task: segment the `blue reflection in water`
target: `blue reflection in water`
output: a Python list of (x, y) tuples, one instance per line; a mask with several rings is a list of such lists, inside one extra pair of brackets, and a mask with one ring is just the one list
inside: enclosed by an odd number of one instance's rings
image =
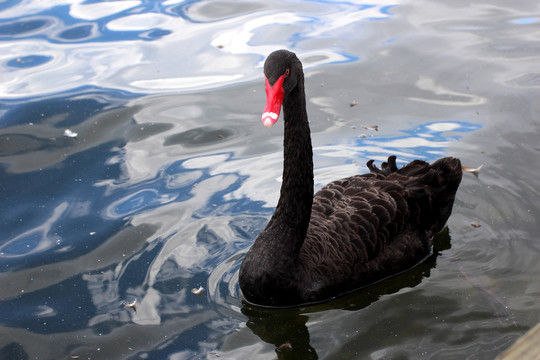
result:
[[(45, 39), (51, 43), (74, 42), (97, 42), (102, 43), (119, 41), (150, 40), (155, 40), (170, 34), (171, 31), (162, 29), (126, 30), (112, 30), (107, 25), (114, 20), (137, 13), (154, 13), (154, 1), (141, 3), (138, 7), (129, 2), (127, 8), (121, 4), (94, 3), (94, 8), (99, 7), (96, 14), (102, 13), (102, 17), (97, 17), (92, 14), (92, 4), (80, 5), (80, 9), (74, 13), (73, 5), (57, 5), (50, 8), (45, 7), (33, 14), (31, 19), (24, 17), (7, 21), (0, 26), (0, 40), (4, 41), (20, 39), (23, 35), (27, 39)], [(92, 22), (87, 21), (86, 17), (94, 18)], [(91, 11), (89, 15), (83, 14), (87, 10)]]
[(91, 24), (85, 24), (79, 25), (64, 30), (58, 34), (58, 37), (67, 41), (73, 41), (85, 39), (89, 39), (94, 32), (95, 27)]
[[(106, 188), (94, 185), (101, 180), (121, 178), (122, 171), (119, 163), (104, 165), (109, 157), (126, 143), (122, 138), (108, 139), (99, 136), (100, 132), (94, 132), (98, 138), (77, 140), (62, 137), (63, 129), (77, 126), (109, 107), (126, 99), (125, 94), (112, 92), (107, 94), (96, 93), (94, 88), (94, 92), (80, 93), (84, 97), (77, 96), (12, 105), (8, 102), (0, 102), (0, 108), (8, 109), (0, 119), (0, 162), (4, 165), (0, 170), (2, 181), (0, 188), (2, 221), (6, 227), (0, 245), (2, 271), (12, 271), (19, 268), (28, 268), (79, 256), (99, 246), (101, 241), (112, 235), (125, 224), (125, 220), (117, 217), (114, 221), (102, 222), (103, 204), (98, 200), (103, 198)], [(77, 151), (77, 145), (84, 149), (88, 145), (85, 151)], [(93, 236), (98, 230), (101, 235)]]
[(17, 99), (13, 100), (0, 98), (0, 130), (11, 126), (32, 124), (34, 125), (49, 121), (51, 117), (58, 117), (58, 122), (54, 125), (59, 128), (74, 126), (87, 120), (89, 116), (97, 114), (104, 109), (123, 104), (128, 100), (136, 98), (141, 95), (118, 90), (101, 88), (86, 85), (65, 93), (59, 93), (49, 97), (38, 95), (23, 99)]
[[(162, 170), (153, 178), (124, 186), (125, 177), (119, 161), (112, 163), (108, 160), (113, 157), (123, 156), (124, 138), (116, 139), (70, 155), (54, 166), (16, 174), (8, 172), (4, 166), (1, 170), (3, 181), (0, 191), (3, 200), (0, 204), (4, 224), (8, 225), (0, 245), (2, 269), (12, 271), (17, 268), (32, 267), (76, 257), (99, 246), (101, 242), (129, 223), (130, 217), (173, 203), (187, 202), (194, 197), (196, 186), (216, 177), (221, 185), (213, 188), (204, 203), (193, 209), (193, 218), (229, 214), (243, 214), (260, 208), (268, 201), (242, 188), (249, 178), (260, 175), (245, 168), (245, 159), (239, 159), (232, 153), (213, 154), (228, 171), (216, 171), (210, 167), (194, 167), (201, 157), (192, 157), (164, 164)], [(345, 157), (344, 163), (354, 163), (370, 158), (385, 160), (388, 155), (396, 154), (403, 163), (418, 157), (430, 161), (444, 154), (444, 148), (460, 138), (461, 134), (479, 129), (480, 125), (457, 121), (429, 123), (404, 131), (404, 135), (396, 137), (353, 138), (350, 145), (330, 145), (317, 148), (316, 157)], [(0, 121), (4, 126), (0, 135), (8, 145), (9, 138), (18, 136), (11, 128), (35, 118), (34, 127), (68, 108), (72, 110), (54, 125), (60, 129), (77, 126), (93, 115), (103, 110), (108, 104), (91, 99), (60, 99), (33, 103), (10, 111)], [(16, 152), (4, 148), (4, 155), (19, 156), (57, 146), (70, 147), (70, 139), (41, 139), (39, 134), (26, 134), (39, 144)], [(113, 190), (102, 184), (103, 180), (116, 183)], [(227, 200), (227, 195), (235, 192), (241, 195)], [(44, 108), (48, 116), (36, 117)], [(349, 174), (364, 171), (354, 168)], [(252, 159), (255, 164), (261, 159)]]
[[(101, 242), (111, 235), (126, 222), (121, 219), (104, 223), (101, 216), (103, 204), (98, 200), (104, 197), (105, 188), (93, 186), (95, 182), (103, 179), (120, 177), (119, 165), (103, 166), (103, 162), (97, 161), (110, 153), (112, 144), (106, 144), (81, 153), (71, 155), (64, 163), (60, 172), (55, 168), (15, 175), (7, 173), (3, 168), (1, 172), (4, 180), (0, 192), (3, 200), (0, 208), (3, 214), (4, 224), (8, 225), (0, 246), (2, 269), (12, 271), (17, 268), (32, 267), (79, 256), (99, 246)], [(101, 235), (95, 236), (90, 234), (98, 231)]]
[(14, 299), (0, 302), (0, 315), (2, 319), (2, 325), (17, 328), (22, 328), (37, 333), (52, 333), (72, 331), (86, 327), (89, 319), (89, 314), (96, 310), (88, 293), (86, 282), (79, 275), (41, 290), (36, 291), (29, 295), (23, 295)]
[(39, 30), (44, 29), (53, 24), (53, 21), (48, 21), (48, 19), (42, 18), (40, 19), (23, 19), (6, 24), (0, 25), (0, 36), (13, 40), (16, 37), (26, 34), (33, 33)]
[(34, 55), (25, 56), (20, 58), (10, 60), (6, 63), (8, 67), (17, 68), (27, 68), (41, 65), (46, 63), (54, 59), (50, 56)]
[[(189, 314), (197, 314), (211, 303), (230, 308), (238, 299), (236, 279), (241, 253), (249, 246), (272, 212), (273, 206), (268, 199), (268, 193), (277, 193), (277, 183), (253, 193), (250, 183), (263, 176), (254, 165), (268, 163), (281, 157), (280, 151), (251, 158), (242, 157), (233, 152), (220, 152), (174, 159), (164, 163), (153, 177), (135, 181), (126, 176), (122, 159), (127, 158), (129, 140), (122, 136), (139, 126), (129, 114), (112, 128), (113, 138), (105, 140), (100, 136), (96, 145), (76, 150), (71, 149), (93, 139), (62, 139), (15, 152), (4, 149), (0, 177), (4, 179), (0, 188), (2, 220), (6, 230), (0, 244), (0, 273), (9, 274), (75, 261), (81, 263), (81, 269), (44, 287), (26, 293), (24, 283), (19, 287), (24, 291), (0, 302), (0, 315), (3, 325), (45, 334), (76, 331), (90, 327), (94, 333), (105, 335), (129, 322), (158, 324)], [(364, 172), (363, 160), (374, 157), (383, 159), (396, 152), (401, 160), (420, 157), (431, 161), (465, 133), (478, 129), (479, 125), (456, 121), (421, 124), (397, 137), (350, 138), (347, 145), (330, 145), (316, 148), (316, 157), (343, 157), (331, 165), (346, 169), (347, 175)], [(75, 96), (32, 103), (8, 112), (9, 117), (0, 133), (2, 137), (16, 136), (21, 124), (31, 129), (47, 125), (68, 107), (70, 112), (53, 124), (59, 131), (67, 127), (92, 125), (96, 115), (112, 111), (108, 123), (128, 109), (114, 104), (114, 96), (108, 103), (97, 93), (86, 99)], [(131, 254), (113, 250), (108, 259), (92, 253), (128, 229), (138, 229), (133, 222), (141, 216), (151, 218), (146, 221), (160, 222), (161, 209), (181, 210), (188, 209), (186, 214), (178, 217), (179, 225), (163, 232), (157, 225), (144, 236), (140, 245)], [(188, 339), (208, 339), (215, 335), (215, 329), (197, 325), (179, 335), (165, 347), (153, 350), (153, 356), (181, 350), (198, 352), (198, 341)], [(40, 169), (10, 172), (19, 156), (53, 150), (56, 145), (67, 154), (62, 160)], [(125, 299), (138, 299), (142, 309), (154, 308), (154, 318), (145, 313), (140, 315), (120, 305)], [(197, 298), (188, 291), (201, 285), (207, 287), (209, 297)], [(48, 110), (47, 115), (30, 127), (27, 123), (28, 115)], [(135, 240), (136, 233), (114, 242), (118, 246)], [(43, 142), (42, 134), (36, 132), (25, 135)], [(87, 131), (101, 129), (99, 123)], [(333, 180), (338, 172), (331, 171)]]
[[(280, 151), (247, 158), (226, 147), (210, 153), (201, 146), (201, 154), (170, 157), (150, 176), (133, 179), (124, 166), (138, 141), (161, 136), (176, 124), (153, 124), (154, 132), (137, 137), (139, 108), (124, 105), (130, 100), (152, 92), (211, 89), (260, 77), (260, 70), (255, 63), (276, 47), (293, 47), (306, 62), (306, 69), (328, 64), (354, 62), (362, 57), (341, 40), (348, 26), (356, 30), (363, 19), (387, 19), (394, 5), (376, 5), (342, 1), (311, 1), (303, 14), (294, 9), (237, 8), (229, 14), (204, 10), (211, 2), (185, 1), (178, 4), (151, 1), (63, 3), (50, 7), (38, 4), (26, 15), (18, 10), (19, 1), (0, 2), (0, 10), (16, 14), (0, 20), (0, 42), (13, 43), (17, 50), (3, 57), (8, 71), (0, 89), (5, 98), (0, 100), (0, 210), (3, 235), (0, 239), (0, 275), (3, 282), (0, 312), (1, 325), (40, 334), (75, 336), (69, 332), (88, 331), (85, 335), (107, 334), (133, 323), (165, 326), (171, 321), (191, 321), (180, 334), (170, 330), (171, 340), (164, 345), (159, 339), (149, 351), (153, 358), (165, 358), (179, 350), (197, 357), (203, 340), (209, 342), (239, 325), (230, 315), (222, 317), (217, 325), (192, 318), (214, 307), (232, 308), (239, 305), (236, 277), (241, 256), (271, 215), (279, 185), (273, 180), (279, 176), (280, 164), (267, 175), (260, 168), (280, 161)], [(445, 149), (465, 134), (481, 126), (460, 121), (424, 124), (405, 130), (400, 137), (345, 138), (346, 144), (321, 146), (315, 149), (316, 160), (334, 158), (316, 169), (331, 174), (329, 179), (316, 178), (321, 182), (365, 171), (364, 160), (371, 158), (384, 161), (389, 154), (397, 154), (400, 162), (420, 158), (430, 161), (446, 153)], [(192, 138), (201, 132), (199, 128), (166, 135), (160, 143), (164, 150), (185, 141), (193, 146), (202, 145)], [(337, 39), (341, 44), (315, 50), (303, 45), (313, 39)], [(137, 299), (141, 306), (138, 313), (121, 305), (124, 300)], [(189, 290), (204, 284), (208, 297), (191, 296)], [(64, 129), (79, 131), (78, 138), (63, 137)], [(0, 354), (12, 354), (23, 349), (6, 347)], [(72, 347), (91, 340), (76, 338)], [(203, 134), (216, 138), (211, 126)], [(101, 337), (96, 343), (108, 341)]]
[(512, 23), (517, 24), (531, 24), (538, 23), (540, 20), (539, 18), (535, 17), (531, 17), (527, 18), (521, 18), (513, 20)]
[[(446, 121), (421, 124), (412, 129), (403, 129), (403, 136), (389, 138), (357, 139), (356, 144), (360, 147), (368, 148), (369, 152), (366, 156), (381, 160), (385, 160), (388, 154), (399, 154), (398, 161), (406, 163), (418, 158), (429, 162), (446, 155), (445, 149), (453, 143), (459, 140), (462, 136), (461, 134), (475, 131), (483, 127), (479, 124), (475, 124), (462, 121)], [(380, 147), (380, 151), (376, 150)]]
[(14, 43), (2, 61), (11, 69), (35, 67), (35, 72), (8, 72), (0, 85), (0, 90), (12, 98), (22, 98), (79, 89), (90, 84), (137, 93), (152, 93), (168, 91), (211, 89), (257, 78), (260, 74), (261, 63), (254, 65), (254, 55), (261, 59), (277, 48), (292, 48), (305, 60), (306, 69), (326, 64), (358, 61), (362, 57), (344, 41), (314, 49), (306, 45), (316, 39), (327, 42), (334, 37), (343, 40), (343, 32), (360, 30), (362, 21), (390, 18), (393, 4), (374, 5), (347, 1), (336, 2), (316, 1), (302, 3), (304, 11), (298, 11), (297, 4), (284, 4), (275, 8), (256, 4), (230, 3), (226, 6), (203, 1), (186, 1), (178, 3), (148, 1), (140, 2), (113, 2), (56, 3), (52, 6), (37, 2), (28, 12), (20, 10), (17, 2), (6, 4), (5, 15), (0, 21), (0, 42)]

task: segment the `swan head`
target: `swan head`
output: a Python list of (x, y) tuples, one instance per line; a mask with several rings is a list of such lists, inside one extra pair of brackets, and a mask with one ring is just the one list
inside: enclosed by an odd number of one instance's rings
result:
[(301, 63), (295, 54), (287, 50), (278, 50), (270, 54), (267, 58), (264, 65), (265, 87), (267, 98), (265, 108), (263, 112), (262, 119), (263, 124), (267, 127), (271, 127), (278, 120), (284, 98), (295, 89), (303, 73)]

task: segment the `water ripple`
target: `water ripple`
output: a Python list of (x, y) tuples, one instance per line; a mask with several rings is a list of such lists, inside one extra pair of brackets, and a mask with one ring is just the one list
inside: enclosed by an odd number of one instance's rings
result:
[[(339, 46), (309, 46), (312, 38), (326, 39), (338, 35), (350, 27), (359, 27), (362, 21), (389, 18), (391, 8), (398, 3), (390, 0), (378, 5), (357, 4), (353, 2), (306, 2), (303, 14), (298, 13), (294, 4), (284, 3), (277, 7), (251, 3), (189, 2), (185, 4), (168, 1), (161, 3), (130, 1), (100, 3), (68, 2), (58, 0), (52, 4), (42, 4), (23, 1), (4, 10), (0, 17), (0, 63), (6, 63), (13, 70), (7, 74), (0, 85), (0, 92), (12, 99), (65, 91), (91, 84), (138, 93), (155, 93), (175, 91), (192, 91), (215, 88), (240, 82), (251, 81), (260, 76), (261, 61), (271, 51), (278, 47), (296, 48), (307, 69), (327, 64), (357, 61), (361, 57), (344, 43)], [(15, 66), (21, 61), (29, 65), (31, 58), (36, 70), (30, 71), (28, 66)], [(176, 45), (189, 42), (189, 47)], [(14, 45), (8, 42), (14, 39), (18, 42)], [(270, 25), (273, 29), (270, 34), (267, 30)]]
[[(0, 152), (2, 235), (0, 242), (0, 358), (178, 358), (275, 358), (275, 348), (290, 340), (297, 358), (460, 358), (482, 355), (492, 358), (534, 323), (540, 289), (538, 285), (538, 175), (533, 161), (538, 158), (538, 14), (537, 3), (525, 2), (498, 4), (385, 0), (372, 4), (361, 1), (177, 1), (8, 0), (0, 3)], [(258, 121), (265, 100), (261, 69), (266, 54), (278, 47), (292, 48), (300, 56), (306, 70), (307, 101), (314, 148), (315, 179), (317, 187), (337, 178), (365, 172), (365, 161), (397, 154), (400, 164), (415, 158), (429, 160), (450, 154), (461, 158), (466, 166), (485, 164), (479, 177), (465, 174), (456, 199), (443, 252), (410, 273), (325, 305), (286, 311), (260, 310), (242, 303), (237, 276), (243, 255), (267, 222), (279, 197), (282, 167), (283, 121), (266, 130)]]

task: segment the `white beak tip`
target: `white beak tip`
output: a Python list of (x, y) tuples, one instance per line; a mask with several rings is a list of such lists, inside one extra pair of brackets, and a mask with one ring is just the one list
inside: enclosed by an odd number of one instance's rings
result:
[(262, 121), (265, 127), (269, 128), (270, 127), (276, 122), (279, 116), (279, 115), (273, 112), (265, 112), (262, 117)]
[(266, 119), (263, 119), (263, 123), (265, 127), (270, 128), (273, 124), (272, 119), (267, 117)]

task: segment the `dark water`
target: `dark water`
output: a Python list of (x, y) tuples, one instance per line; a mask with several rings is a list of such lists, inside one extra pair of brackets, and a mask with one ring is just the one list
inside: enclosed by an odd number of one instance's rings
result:
[[(71, 2), (4, 1), (0, 9), (0, 359), (425, 359), (492, 359), (540, 320), (539, 174), (540, 71), (538, 65), (540, 11), (536, 2), (381, 2), (377, 3), (313, 1), (272, 3), (171, 1)], [(304, 63), (315, 158), (315, 180), (319, 187), (333, 179), (366, 171), (365, 161), (396, 154), (401, 164), (418, 157), (429, 161), (444, 155), (459, 156), (467, 167), (483, 166), (479, 175), (465, 174), (447, 230), (437, 237), (433, 256), (411, 271), (329, 303), (300, 309), (274, 310), (244, 305), (236, 280), (241, 259), (268, 220), (277, 201), (282, 167), (282, 120), (268, 131), (259, 121), (264, 102), (262, 62), (269, 51), (286, 47), (298, 53)], [(202, 286), (201, 295), (191, 293)]]

